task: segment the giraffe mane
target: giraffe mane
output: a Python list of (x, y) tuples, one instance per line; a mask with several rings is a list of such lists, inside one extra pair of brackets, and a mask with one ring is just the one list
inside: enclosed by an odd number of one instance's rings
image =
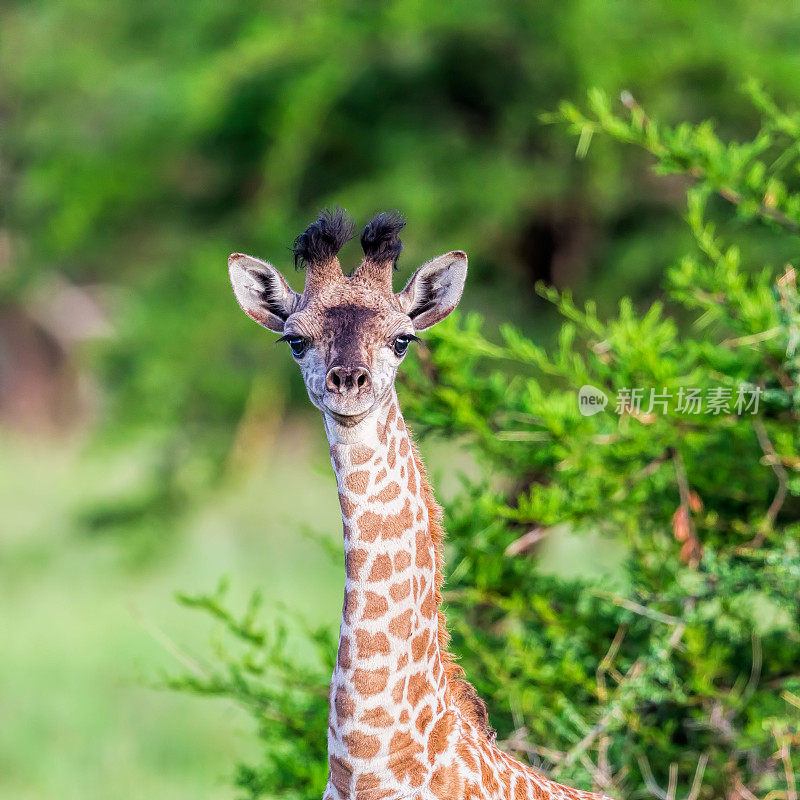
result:
[(452, 653), (448, 649), (450, 638), (445, 615), (441, 608), (442, 602), (441, 588), (443, 583), (443, 541), (445, 533), (442, 525), (443, 511), (434, 496), (427, 473), (415, 442), (411, 441), (413, 455), (420, 475), (423, 497), (428, 510), (429, 526), (435, 552), (435, 599), (438, 617), (438, 630), (439, 648), (451, 698), (456, 706), (468, 721), (491, 742), (495, 741), (496, 733), (489, 723), (487, 708), (474, 687), (465, 677), (465, 672)]

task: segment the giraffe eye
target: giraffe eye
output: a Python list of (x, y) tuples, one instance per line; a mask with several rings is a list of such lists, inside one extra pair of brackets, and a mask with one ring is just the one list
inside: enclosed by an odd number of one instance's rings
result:
[(394, 353), (399, 357), (404, 356), (411, 341), (418, 341), (418, 337), (410, 334), (402, 334), (395, 339), (393, 346)]
[(288, 343), (291, 349), (293, 354), (296, 358), (300, 358), (306, 351), (308, 344), (307, 340), (299, 336), (293, 335), (287, 335), (280, 338), (278, 341), (284, 341)]

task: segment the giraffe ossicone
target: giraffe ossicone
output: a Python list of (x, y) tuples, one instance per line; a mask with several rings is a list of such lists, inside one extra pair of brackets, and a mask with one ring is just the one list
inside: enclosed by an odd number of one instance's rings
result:
[(379, 214), (362, 232), (363, 262), (349, 275), (343, 274), (337, 254), (353, 234), (353, 223), (343, 210), (325, 211), (294, 242), (295, 261), (305, 265), (306, 279), (303, 294), (296, 293), (272, 265), (248, 255), (233, 254), (228, 261), (231, 280), (239, 305), (254, 321), (282, 335), (299, 364), (311, 402), (322, 412), (342, 508), (345, 556), (345, 588), (337, 659), (331, 682), (328, 736), (329, 778), (323, 800), (598, 800), (603, 796), (558, 785), (497, 748), (484, 705), (447, 651), (448, 636), (441, 606), (441, 513), (401, 413), (394, 386), (397, 369), (416, 334), (446, 317), (459, 302), (467, 274), (467, 256), (454, 250), (423, 264), (399, 293), (392, 292), (392, 273), (402, 248), (399, 236), (405, 221), (396, 213)]

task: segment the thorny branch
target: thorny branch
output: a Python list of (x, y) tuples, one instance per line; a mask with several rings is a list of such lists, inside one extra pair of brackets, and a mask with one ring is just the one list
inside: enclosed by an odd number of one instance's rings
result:
[[(795, 232), (800, 232), (800, 225), (781, 211), (770, 204), (772, 200), (767, 195), (758, 206), (758, 214), (779, 224), (788, 230)], [(642, 108), (629, 91), (623, 91), (620, 96), (620, 102), (641, 120), (643, 128), (647, 128), (650, 122)], [(738, 192), (726, 186), (715, 186), (715, 191), (726, 200), (735, 206), (739, 206), (743, 203), (745, 198)], [(695, 165), (685, 171), (689, 176), (698, 181), (709, 180), (708, 172), (699, 165)], [(655, 147), (644, 144), (644, 148), (658, 158), (660, 154)]]
[[(620, 700), (617, 699), (600, 719), (579, 742), (566, 753), (564, 761), (568, 764), (573, 762), (583, 754), (608, 727), (620, 711)], [(682, 639), (686, 629), (686, 621), (681, 621), (674, 629), (667, 643), (666, 650), (664, 657), (668, 657)], [(632, 664), (618, 688), (618, 693), (622, 685), (639, 677), (645, 668), (644, 660), (641, 656)], [(695, 602), (693, 598), (689, 598), (684, 605), (684, 613), (687, 614), (694, 608)]]
[(771, 530), (778, 515), (785, 501), (788, 491), (788, 474), (774, 448), (763, 423), (760, 419), (756, 418), (753, 421), (753, 427), (762, 450), (766, 458), (766, 462), (773, 470), (778, 480), (778, 489), (763, 519), (757, 534), (747, 545), (756, 548), (761, 546), (765, 538)]
[[(657, 782), (654, 777), (647, 757), (641, 753), (637, 758), (646, 785), (651, 794), (659, 800), (676, 800), (678, 765), (673, 762), (669, 767), (669, 783), (666, 792)], [(708, 753), (703, 753), (698, 760), (690, 790), (686, 796), (685, 800), (697, 800), (702, 786), (702, 781), (709, 758)]]

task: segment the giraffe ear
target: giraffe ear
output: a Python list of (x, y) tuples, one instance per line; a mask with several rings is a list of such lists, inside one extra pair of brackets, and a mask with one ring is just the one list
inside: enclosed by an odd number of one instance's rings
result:
[(464, 286), (467, 272), (467, 255), (462, 251), (453, 251), (426, 262), (415, 272), (404, 289), (395, 295), (402, 309), (411, 319), (416, 330), (425, 330), (443, 319), (452, 312), (460, 300)]
[(270, 264), (252, 256), (236, 253), (230, 256), (228, 260), (230, 280), (237, 300), (243, 311), (255, 321), (270, 330), (282, 333), (287, 318), (298, 307), (300, 295), (291, 288), (281, 274)]

